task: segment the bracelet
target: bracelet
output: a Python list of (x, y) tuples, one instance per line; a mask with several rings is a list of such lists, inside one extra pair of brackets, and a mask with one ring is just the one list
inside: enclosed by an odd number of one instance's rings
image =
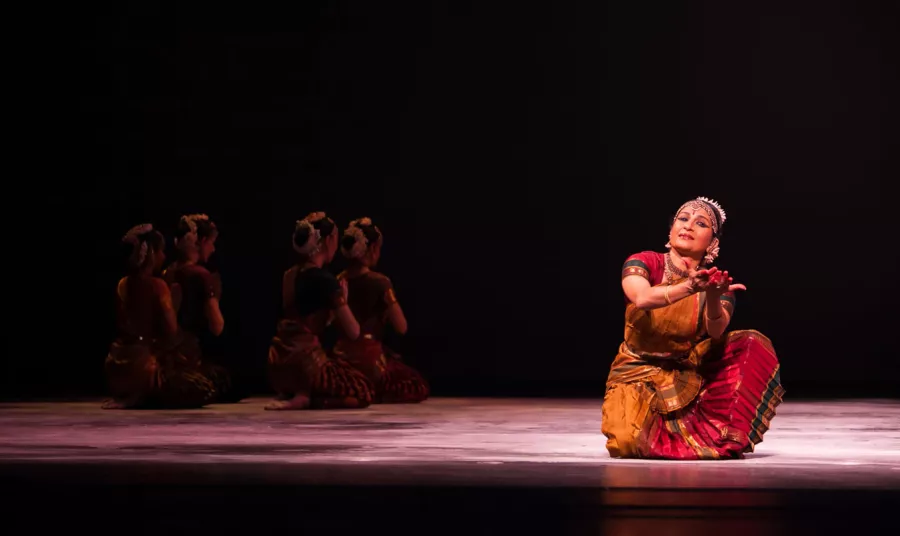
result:
[(692, 295), (697, 293), (697, 288), (696, 283), (689, 279), (688, 280), (689, 293)]
[(664, 295), (665, 300), (667, 304), (672, 305), (672, 302), (669, 295), (669, 292), (671, 285), (667, 285), (665, 288)]

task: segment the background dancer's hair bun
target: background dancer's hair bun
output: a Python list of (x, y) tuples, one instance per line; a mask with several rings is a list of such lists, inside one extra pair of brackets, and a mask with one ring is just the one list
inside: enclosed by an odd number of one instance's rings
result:
[(380, 230), (373, 224), (371, 219), (367, 218), (361, 218), (350, 223), (343, 236), (341, 243), (342, 254), (349, 259), (360, 259), (365, 255), (369, 247), (379, 241), (382, 237)]
[(322, 238), (330, 236), (334, 231), (336, 227), (335, 223), (322, 212), (317, 212), (310, 215), (303, 219), (296, 222), (292, 243), (293, 249), (302, 255), (311, 256), (317, 252)]
[(127, 244), (130, 248), (130, 253), (128, 259), (128, 263), (131, 268), (136, 270), (142, 268), (148, 260), (150, 251), (158, 251), (164, 249), (165, 245), (165, 240), (162, 234), (155, 230), (151, 224), (141, 224), (130, 229), (122, 239), (123, 243)]
[(202, 238), (214, 238), (218, 233), (217, 226), (204, 214), (194, 214), (192, 215), (183, 215), (179, 221), (177, 231), (175, 235), (175, 244), (177, 248), (182, 249), (196, 245), (197, 241)]

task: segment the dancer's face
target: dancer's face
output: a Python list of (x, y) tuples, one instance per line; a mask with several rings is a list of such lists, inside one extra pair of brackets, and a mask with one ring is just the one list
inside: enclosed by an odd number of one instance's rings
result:
[(374, 243), (367, 253), (369, 267), (375, 268), (380, 260), (383, 238)]
[(160, 273), (165, 263), (166, 257), (165, 253), (164, 248), (159, 248), (161, 249), (154, 250), (152, 254), (153, 256), (153, 273)]
[(331, 234), (325, 238), (324, 243), (324, 249), (326, 262), (331, 263), (338, 249), (338, 234), (336, 226)]
[(672, 246), (679, 252), (692, 256), (703, 255), (713, 240), (713, 231), (712, 224), (707, 213), (701, 209), (693, 210), (687, 207), (677, 214), (670, 231), (669, 239)]
[(199, 260), (206, 263), (215, 251), (216, 251), (215, 244), (218, 235), (213, 235), (215, 236), (201, 238), (198, 242), (198, 248)]

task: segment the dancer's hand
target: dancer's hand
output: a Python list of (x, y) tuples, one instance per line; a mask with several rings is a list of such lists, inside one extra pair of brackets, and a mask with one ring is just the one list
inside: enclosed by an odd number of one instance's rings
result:
[(733, 278), (729, 276), (728, 271), (718, 271), (711, 276), (709, 283), (706, 289), (708, 300), (717, 299), (726, 292), (732, 292), (736, 290), (746, 290), (746, 286), (742, 284), (737, 284), (733, 283)]
[(692, 293), (697, 293), (705, 291), (709, 288), (713, 279), (719, 273), (716, 267), (705, 269), (696, 270), (691, 268), (685, 260), (685, 268), (688, 274), (688, 283)]

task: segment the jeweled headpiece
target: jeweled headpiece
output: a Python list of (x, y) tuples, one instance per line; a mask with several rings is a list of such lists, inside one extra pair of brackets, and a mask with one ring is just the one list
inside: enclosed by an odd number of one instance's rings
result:
[(705, 197), (699, 197), (690, 201), (681, 206), (676, 213), (676, 215), (687, 208), (694, 210), (703, 210), (708, 216), (712, 223), (713, 230), (714, 234), (718, 234), (726, 219), (726, 214), (718, 202)]

